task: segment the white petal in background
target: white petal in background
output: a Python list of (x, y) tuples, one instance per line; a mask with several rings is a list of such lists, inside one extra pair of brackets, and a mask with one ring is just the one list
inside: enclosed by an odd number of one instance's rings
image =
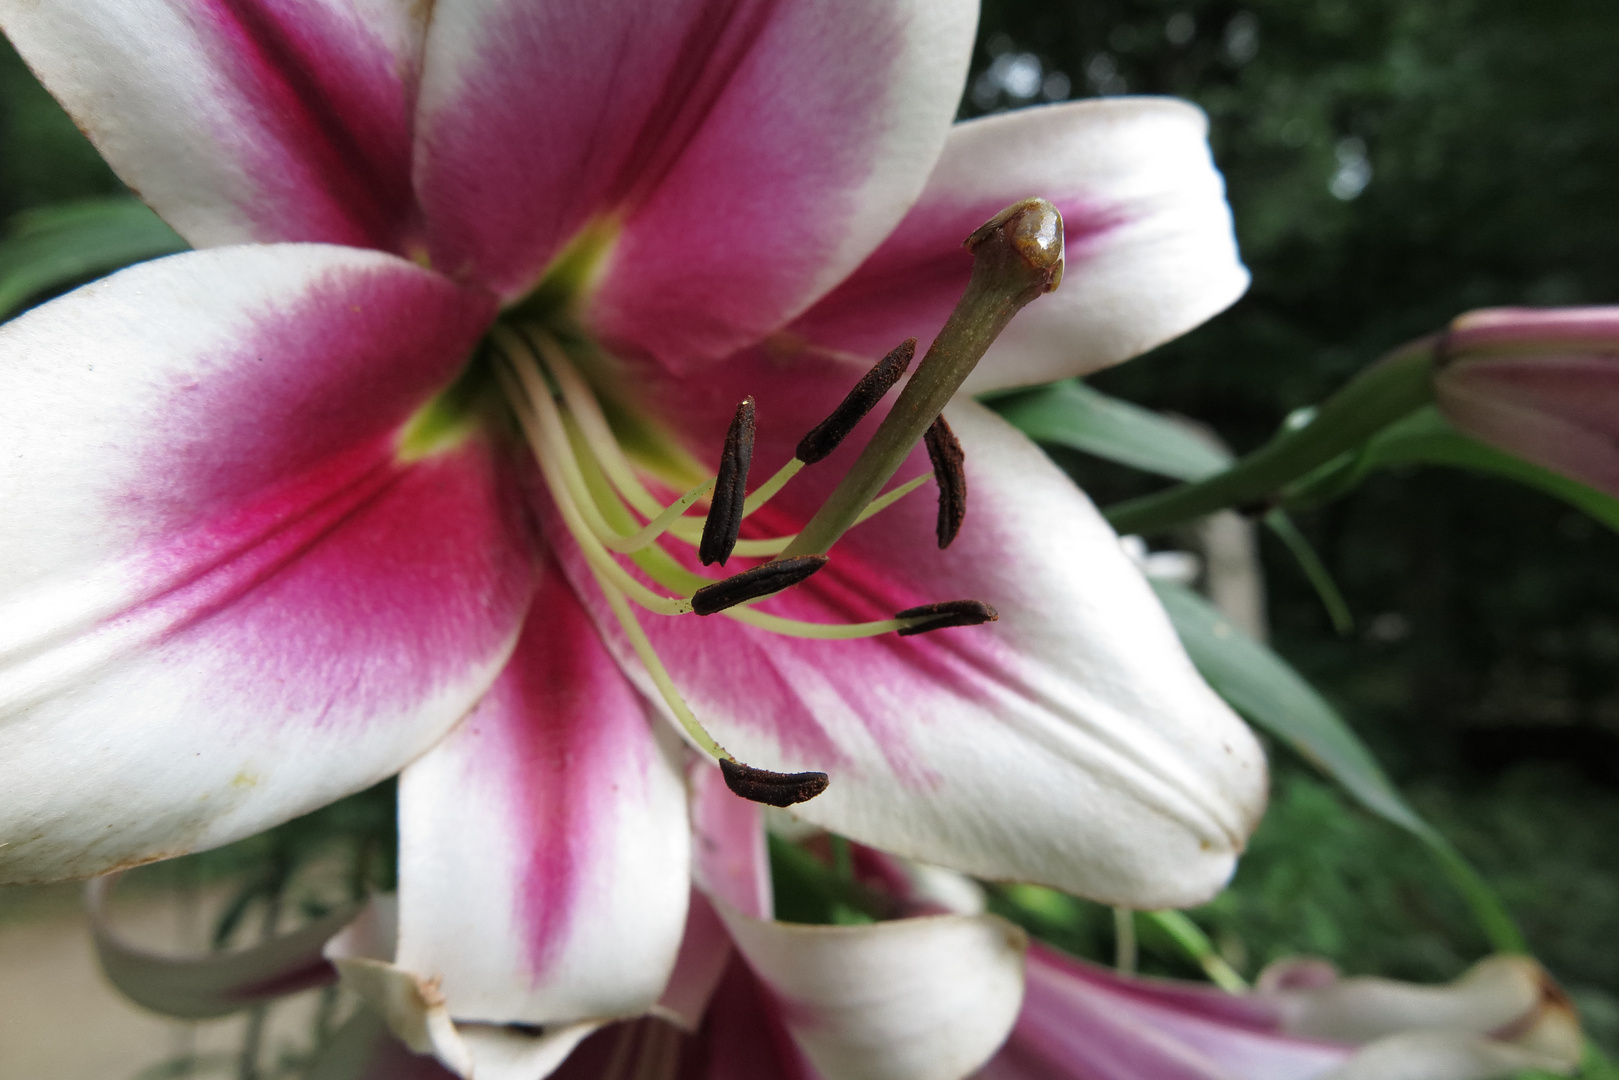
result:
[(1021, 931), (997, 917), (941, 915), (850, 927), (807, 926), (768, 922), (721, 911), (737, 945), (756, 975), (777, 999), (788, 1030), (818, 1071), (837, 1080), (961, 1080), (990, 1057), (1013, 1027), (1022, 999), (1025, 938)]

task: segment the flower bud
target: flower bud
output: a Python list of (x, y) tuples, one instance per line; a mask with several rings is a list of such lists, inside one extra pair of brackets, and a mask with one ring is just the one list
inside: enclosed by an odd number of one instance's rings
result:
[(1435, 399), (1448, 420), (1466, 434), (1614, 496), (1619, 496), (1619, 307), (1547, 309), (1487, 309), (1459, 316), (1439, 342), (1439, 363), (1434, 380)]

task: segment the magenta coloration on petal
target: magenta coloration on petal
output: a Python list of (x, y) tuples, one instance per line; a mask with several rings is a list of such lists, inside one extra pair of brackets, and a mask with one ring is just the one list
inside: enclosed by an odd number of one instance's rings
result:
[(158, 618), (171, 639), (200, 624), (212, 648), (240, 654), (241, 686), (257, 685), (293, 710), (316, 708), (340, 685), (353, 706), (373, 716), (429, 695), (466, 657), (500, 650), (526, 602), (529, 542), (515, 471), (481, 436), (408, 465), (397, 461), (397, 431), (459, 369), (489, 314), (488, 300), (455, 288), (444, 279), (401, 263), (367, 273), (331, 272), (269, 310), (248, 313), (234, 347), (173, 378), (149, 445), (125, 449), (142, 473), (142, 482), (115, 500), (118, 515), (147, 535), (141, 573), (152, 602), (122, 615), (114, 624)]
[[(874, 354), (885, 348), (895, 328), (907, 328), (923, 344), (930, 342), (954, 308), (971, 275), (973, 257), (961, 242), (1006, 206), (1006, 198), (995, 193), (968, 201), (944, 198), (929, 199), (925, 190), (923, 198), (865, 263), (789, 327), (787, 333), (857, 355)], [(1066, 264), (1081, 265), (1093, 247), (1104, 244), (1110, 232), (1128, 222), (1127, 211), (1084, 194), (1066, 196), (1061, 192), (1047, 195), (1062, 213)]]
[[(394, 472), (367, 492), (343, 491), (331, 505), (261, 539), (148, 605), (169, 624), (164, 636), (177, 648), (193, 630), (211, 649), (236, 658), (235, 674), (211, 686), (222, 698), (252, 692), (259, 702), (296, 712), (311, 711), (316, 728), (341, 721), (344, 712), (356, 710), (347, 720), (384, 721), (390, 711), (431, 696), (448, 679), (459, 675), (467, 657), (498, 653), (526, 603), (530, 572), (526, 526), (517, 510), (519, 487), (485, 446), (477, 445)], [(343, 700), (346, 710), (322, 708)]]
[(678, 772), (650, 725), (642, 702), (605, 649), (565, 579), (547, 561), (528, 621), (505, 670), (463, 723), (402, 775), (401, 786), (401, 928), (397, 965), (422, 976), (439, 975), (451, 1015), (457, 1019), (554, 1025), (636, 1014), (655, 1003), (675, 962), (689, 891), (685, 791)]
[(197, 251), (134, 267), (40, 307), (3, 327), (5, 424), (22, 453), (7, 456), (0, 480), (15, 514), (0, 546), (1, 695), (8, 702), (0, 767), (9, 796), (0, 819), (0, 876), (22, 880), (90, 873), (238, 839), (376, 782), (402, 767), (444, 733), (487, 686), (515, 638), (531, 590), (533, 533), (521, 503), (517, 463), (473, 431), (409, 461), (396, 446), (407, 420), (459, 370), (491, 303), (393, 256), (313, 244)]
[[(368, 446), (380, 465), (395, 455), (392, 441), (413, 414), (447, 386), (465, 364), (494, 311), (490, 297), (456, 287), (441, 276), (396, 260), (378, 260), (363, 269), (332, 269), (305, 283), (297, 295), (276, 297), (236, 316), (227, 337), (187, 369), (168, 376), (163, 426), (148, 432), (143, 445), (125, 449), (146, 467), (143, 484), (123, 497), (126, 513), (166, 530), (216, 515), (234, 501), (292, 483), (354, 447)], [(289, 247), (278, 250), (327, 254), (331, 249)]]
[(476, 728), (485, 708), (501, 710), (511, 719), (500, 733), (507, 742), (497, 759), (507, 775), (517, 850), (527, 854), (516, 903), (530, 935), (525, 942), (532, 971), (541, 979), (566, 941), (580, 904), (608, 884), (596, 880), (589, 864), (610, 854), (603, 847), (613, 832), (610, 822), (629, 809), (630, 800), (645, 801), (650, 771), (662, 766), (657, 746), (649, 737), (641, 702), (594, 635), (564, 577), (552, 571), (546, 577), (535, 599), (535, 613), (503, 678), (468, 722)]
[(252, 0), (0, 0), (4, 31), (125, 181), (196, 247), (251, 242), (321, 241), (403, 252), (415, 217), (410, 175), (412, 126), (427, 8), (394, 0), (302, 0), (295, 4)]
[(782, 1016), (782, 1007), (739, 958), (733, 958), (725, 969), (698, 1029), (688, 1036), (662, 1020), (648, 1018), (612, 1025), (587, 1038), (552, 1076), (553, 1080), (602, 1080), (627, 1066), (644, 1070), (633, 1075), (678, 1080), (822, 1080), (822, 1076), (809, 1064), (789, 1033)]
[(739, 797), (728, 790), (715, 766), (703, 760), (689, 767), (694, 839), (694, 875), (698, 886), (749, 917), (767, 919), (773, 914), (773, 894), (763, 815), (760, 805)]
[[(230, 56), (229, 71), (242, 101), (231, 124), (213, 133), (219, 144), (237, 147), (245, 170), (269, 189), (243, 194), (239, 209), (255, 223), (255, 238), (267, 241), (313, 240), (404, 252), (415, 206), (410, 180), (411, 130), (419, 73), (419, 57), (399, 57), (360, 10), (329, 4), (303, 4), (292, 10), (260, 0), (197, 0), (199, 18), (212, 21), (221, 55)], [(324, 208), (328, 221), (310, 220)]]
[(1556, 308), (1498, 308), (1473, 311), (1456, 318), (1445, 334), (1445, 351), (1452, 354), (1471, 352), (1554, 352), (1564, 350), (1610, 352), (1619, 351), (1619, 306), (1591, 306)]
[(1120, 977), (1095, 965), (1073, 960), (1043, 946), (1030, 947), (1024, 1007), (1005, 1047), (978, 1074), (980, 1080), (1222, 1080), (1235, 1076), (1260, 1080), (1314, 1080), (1351, 1058), (1351, 1047), (1281, 1035), (1265, 1006), (1208, 987)]
[(437, 10), (428, 49), (415, 171), (435, 265), (516, 299), (532, 287), (547, 264), (590, 222), (599, 222), (610, 239), (598, 274), (583, 297), (583, 319), (607, 344), (623, 352), (652, 355), (675, 368), (717, 357), (776, 328), (828, 289), (877, 244), (915, 196), (943, 141), (970, 51), (974, 6), (956, 1), (886, 0), (849, 9), (779, 0), (693, 0), (586, 8), (481, 0)]

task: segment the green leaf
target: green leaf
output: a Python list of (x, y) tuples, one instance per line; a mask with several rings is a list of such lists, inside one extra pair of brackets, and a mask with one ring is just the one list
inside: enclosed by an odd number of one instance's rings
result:
[(1035, 441), (1063, 446), (1148, 472), (1185, 481), (1197, 480), (1222, 471), (1234, 460), (1231, 455), (1197, 437), (1183, 425), (1153, 411), (1104, 394), (1075, 379), (991, 399), (985, 403)]
[(1433, 405), (1414, 412), (1375, 435), (1361, 450), (1323, 468), (1287, 495), (1287, 502), (1311, 505), (1344, 494), (1377, 469), (1423, 464), (1453, 467), (1499, 476), (1545, 492), (1585, 512), (1611, 529), (1619, 532), (1619, 499), (1471, 438), (1456, 430)]
[(1523, 938), (1498, 898), (1451, 844), (1408, 805), (1367, 748), (1332, 706), (1274, 651), (1243, 633), (1202, 597), (1182, 586), (1155, 581), (1153, 585), (1193, 662), (1206, 680), (1229, 704), (1251, 722), (1285, 742), (1338, 783), (1368, 809), (1422, 839), (1465, 897), (1492, 944), (1502, 951), (1525, 952)]
[(1277, 508), (1265, 513), (1264, 523), (1279, 538), (1298, 564), (1325, 607), (1336, 632), (1342, 637), (1353, 631), (1354, 621), (1349, 606), (1328, 570), (1311, 545), (1284, 510)]
[(1232, 993), (1240, 993), (1249, 989), (1248, 984), (1218, 952), (1213, 943), (1199, 926), (1180, 910), (1136, 912), (1137, 920), (1173, 944), (1177, 949), (1202, 968), (1211, 981), (1221, 988)]
[(186, 243), (141, 202), (128, 196), (70, 202), (30, 211), (14, 218), (8, 235), (0, 244), (0, 319), (8, 318), (27, 306), (29, 301), (140, 261), (188, 249)]

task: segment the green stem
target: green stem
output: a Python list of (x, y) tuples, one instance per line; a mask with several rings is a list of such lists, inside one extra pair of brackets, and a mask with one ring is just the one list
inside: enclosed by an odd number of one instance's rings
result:
[(1450, 842), (1436, 831), (1429, 829), (1419, 834), (1452, 882), (1468, 903), (1478, 924), (1485, 934), (1494, 950), (1505, 953), (1529, 954), (1530, 950), (1519, 928), (1494, 892)]
[(1303, 427), (1285, 431), (1215, 476), (1120, 504), (1106, 511), (1106, 517), (1119, 533), (1156, 533), (1227, 507), (1266, 499), (1291, 482), (1362, 443), (1378, 431), (1432, 400), (1433, 340), (1423, 339), (1394, 352), (1358, 375), (1323, 405), (1314, 419)]
[(974, 257), (972, 274), (965, 292), (890, 411), (843, 480), (780, 557), (826, 553), (884, 487), (1016, 312), (1040, 295), (1055, 288), (1062, 269), (1062, 223), (1056, 208), (1044, 200), (1030, 199), (1006, 209), (967, 240)]

